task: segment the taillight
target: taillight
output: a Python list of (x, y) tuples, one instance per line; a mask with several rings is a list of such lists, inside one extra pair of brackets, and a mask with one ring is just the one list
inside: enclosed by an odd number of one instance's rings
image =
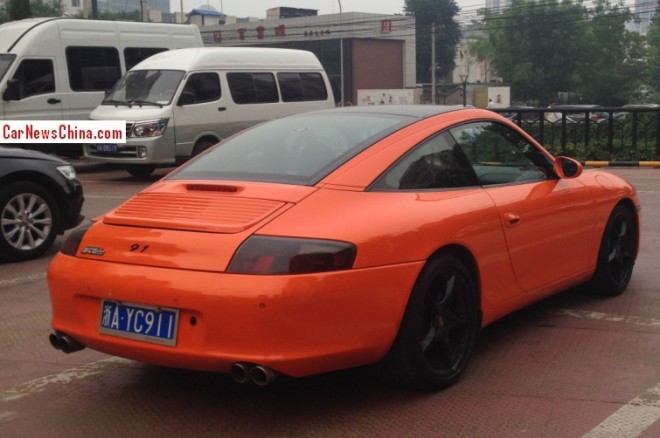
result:
[(232, 273), (253, 274), (299, 274), (334, 271), (349, 269), (353, 266), (356, 254), (356, 249), (354, 245), (345, 242), (313, 239), (252, 236), (245, 241), (239, 248), (229, 264), (228, 272)]
[(64, 254), (75, 257), (77, 253), (82, 240), (88, 229), (92, 226), (93, 222), (86, 222), (86, 223), (78, 227), (71, 231), (65, 240), (62, 246), (60, 251)]

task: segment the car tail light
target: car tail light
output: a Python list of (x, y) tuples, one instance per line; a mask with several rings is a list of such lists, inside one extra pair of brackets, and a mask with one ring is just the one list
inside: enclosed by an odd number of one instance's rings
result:
[(75, 257), (78, 251), (80, 245), (84, 236), (90, 227), (92, 226), (93, 222), (88, 222), (71, 231), (65, 240), (62, 246), (60, 251), (64, 254)]
[(228, 273), (255, 274), (299, 274), (334, 271), (349, 269), (353, 266), (356, 254), (355, 246), (346, 242), (311, 239), (258, 236), (251, 236), (239, 248), (229, 264)]

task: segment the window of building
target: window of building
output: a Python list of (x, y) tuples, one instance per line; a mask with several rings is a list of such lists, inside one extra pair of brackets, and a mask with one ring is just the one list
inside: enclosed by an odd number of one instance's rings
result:
[(279, 97), (274, 75), (270, 73), (228, 73), (227, 78), (232, 98), (236, 104), (275, 103), (279, 101)]
[(121, 72), (119, 54), (116, 48), (110, 47), (66, 47), (66, 56), (69, 75), (69, 81), (71, 89), (75, 91), (104, 91), (110, 89), (121, 76)]

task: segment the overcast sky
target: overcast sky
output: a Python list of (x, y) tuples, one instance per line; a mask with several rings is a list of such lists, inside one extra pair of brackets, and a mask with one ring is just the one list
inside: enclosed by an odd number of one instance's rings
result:
[[(194, 8), (209, 4), (219, 11), (223, 12), (228, 15), (240, 17), (252, 17), (265, 18), (267, 9), (281, 6), (316, 9), (320, 15), (339, 13), (339, 0), (184, 0), (184, 10), (187, 12)], [(364, 12), (389, 14), (402, 13), (405, 0), (341, 0), (342, 12)], [(475, 10), (479, 7), (485, 6), (485, 0), (456, 0), (460, 7), (464, 10)], [(171, 0), (171, 11), (176, 12), (181, 10), (181, 0)]]

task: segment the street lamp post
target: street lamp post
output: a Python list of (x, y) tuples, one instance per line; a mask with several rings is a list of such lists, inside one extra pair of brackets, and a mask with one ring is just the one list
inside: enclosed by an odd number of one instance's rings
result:
[(459, 75), (459, 76), (462, 82), (463, 88), (463, 105), (465, 108), (467, 101), (467, 82), (468, 76), (467, 74), (466, 74)]
[(339, 5), (339, 11), (340, 15), (339, 20), (340, 47), (340, 102), (339, 100), (340, 106), (344, 106), (344, 65), (343, 46), (342, 23), (342, 7), (341, 0), (337, 0)]

